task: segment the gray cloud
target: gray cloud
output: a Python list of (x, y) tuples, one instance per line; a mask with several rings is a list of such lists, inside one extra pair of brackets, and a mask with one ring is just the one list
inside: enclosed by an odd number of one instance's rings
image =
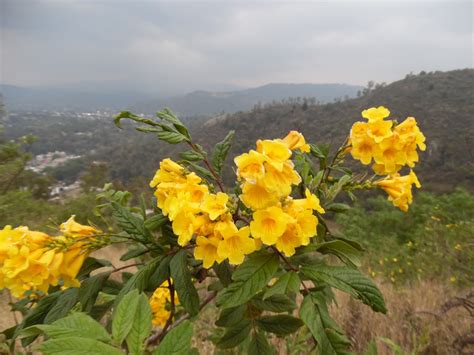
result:
[(201, 88), (222, 88), (226, 85), (255, 86), (271, 82), (341, 82), (364, 84), (370, 79), (390, 82), (412, 72), (472, 67), (473, 52), (472, 1), (397, 1), (293, 2), (201, 1), (131, 1), (93, 0), (86, 1), (0, 0), (1, 22), (1, 81), (24, 86), (89, 84), (128, 87), (167, 92), (186, 91)]

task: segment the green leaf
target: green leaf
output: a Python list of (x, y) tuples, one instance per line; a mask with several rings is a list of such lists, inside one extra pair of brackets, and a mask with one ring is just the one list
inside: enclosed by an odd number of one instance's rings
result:
[[(130, 277), (120, 292), (117, 296), (114, 303), (114, 308), (116, 308), (121, 299), (132, 290), (136, 289), (141, 292), (150, 288), (155, 288), (159, 286), (159, 284), (153, 284), (153, 281), (157, 279), (153, 277), (153, 276), (161, 265), (161, 262), (167, 261), (162, 256), (158, 256), (158, 257), (147, 263), (144, 267), (140, 268), (137, 272)], [(166, 264), (167, 269), (168, 264)]]
[(81, 284), (78, 295), (81, 306), (81, 310), (84, 311), (89, 312), (92, 308), (95, 302), (100, 291), (104, 285), (106, 281), (110, 275), (110, 272), (104, 272), (85, 279)]
[(146, 241), (148, 236), (149, 238), (150, 236), (148, 231), (145, 227), (143, 219), (132, 213), (126, 208), (115, 202), (111, 203), (112, 210), (112, 214), (118, 225), (124, 231), (130, 235), (136, 237), (141, 241)]
[(361, 251), (357, 249), (350, 244), (342, 240), (338, 239), (322, 243), (316, 247), (318, 251), (323, 254), (331, 254), (335, 255), (345, 263), (353, 266), (360, 267), (362, 255)]
[(25, 334), (30, 334), (37, 330), (45, 333), (49, 337), (55, 339), (69, 337), (78, 337), (107, 342), (111, 340), (110, 336), (102, 325), (84, 313), (74, 313), (69, 316), (60, 319), (49, 325), (45, 324), (37, 325), (27, 328), (22, 332)]
[(211, 161), (213, 166), (219, 175), (222, 171), (223, 165), (228, 153), (231, 146), (231, 142), (236, 132), (232, 130), (227, 135), (222, 141), (216, 144), (212, 154), (212, 159)]
[(241, 305), (236, 307), (226, 308), (222, 310), (218, 319), (215, 323), (217, 326), (222, 327), (229, 327), (234, 325), (238, 323), (244, 319), (244, 316), (247, 308), (245, 305)]
[(131, 354), (142, 354), (145, 346), (144, 341), (150, 333), (152, 328), (152, 311), (146, 295), (142, 293), (139, 297), (138, 301), (138, 305), (134, 316), (132, 328), (127, 336), (126, 341), (128, 349)]
[(79, 300), (79, 288), (69, 288), (62, 292), (62, 293), (58, 298), (54, 305), (48, 313), (44, 319), (44, 323), (49, 324), (57, 320), (66, 316), (73, 307)]
[(208, 169), (204, 168), (197, 164), (191, 162), (187, 162), (187, 164), (193, 168), (197, 174), (206, 179), (213, 180), (214, 178), (214, 177), (210, 171)]
[(344, 292), (349, 293), (371, 307), (375, 311), (385, 313), (387, 311), (383, 297), (376, 285), (357, 270), (343, 266), (332, 266), (321, 264), (317, 265), (301, 267), (301, 272), (304, 276), (317, 283), (323, 282)]
[(73, 336), (71, 337), (66, 337), (58, 339), (52, 339), (40, 344), (39, 349), (43, 354), (48, 355), (58, 354), (59, 355), (123, 355), (122, 351), (118, 349), (99, 341), (80, 337)]
[(312, 293), (305, 296), (300, 309), (300, 315), (301, 319), (306, 325), (317, 342), (320, 353), (330, 355), (344, 355), (350, 353), (346, 350), (350, 345), (350, 343), (338, 326), (330, 317), (323, 296), (320, 294)]
[(291, 271), (284, 274), (276, 281), (274, 285), (269, 288), (264, 294), (263, 299), (264, 300), (269, 297), (276, 294), (282, 294), (295, 293), (299, 292), (300, 284), (300, 280), (298, 275), (295, 272)]
[(190, 138), (190, 136), (186, 127), (185, 126), (179, 119), (170, 109), (166, 108), (165, 109), (156, 113), (157, 117), (170, 123), (174, 126), (176, 130), (185, 136), (185, 137)]
[[(61, 294), (61, 292), (56, 292), (48, 295), (41, 299), (36, 306), (30, 310), (18, 327), (17, 327), (13, 336), (14, 338), (18, 335), (21, 330), (28, 327), (36, 324), (43, 323), (45, 318), (48, 313), (53, 307)], [(27, 345), (32, 342), (34, 338), (26, 341)]]
[(148, 291), (153, 291), (169, 278), (170, 274), (170, 268), (169, 270), (170, 263), (173, 257), (171, 254), (162, 259), (158, 266), (154, 271), (149, 277), (147, 281), (147, 287), (144, 289)]
[(190, 272), (187, 266), (187, 252), (184, 250), (180, 250), (172, 259), (170, 263), (170, 269), (176, 291), (178, 294), (180, 302), (187, 311), (192, 315), (198, 314), (199, 309), (199, 297), (196, 289), (192, 281)]
[(186, 355), (190, 351), (191, 345), (191, 340), (193, 333), (193, 327), (191, 322), (186, 320), (168, 333), (160, 343), (153, 353), (153, 355)]
[(232, 327), (227, 329), (223, 336), (216, 342), (216, 346), (222, 349), (227, 349), (232, 348), (238, 345), (244, 341), (248, 336), (250, 332), (251, 328), (251, 321), (247, 320), (243, 320), (237, 324)]
[(217, 276), (221, 282), (225, 287), (229, 285), (232, 281), (232, 268), (227, 260), (226, 260), (221, 263), (215, 263), (213, 267), (214, 270)]
[(274, 354), (274, 349), (272, 349), (268, 342), (264, 333), (262, 332), (256, 332), (253, 336), (251, 341), (249, 345), (248, 352), (249, 355), (270, 355)]
[(134, 322), (134, 316), (137, 310), (139, 301), (139, 296), (138, 290), (133, 290), (133, 291), (124, 296), (113, 313), (112, 330), (112, 334), (115, 341), (119, 344), (121, 344), (127, 336), (131, 330)]
[(325, 207), (326, 211), (329, 211), (339, 213), (346, 212), (352, 208), (348, 205), (343, 203), (332, 203)]
[(168, 221), (167, 217), (160, 213), (153, 216), (145, 220), (144, 224), (145, 228), (149, 230), (150, 231), (156, 231)]
[(113, 265), (108, 261), (103, 259), (99, 259), (92, 257), (87, 257), (84, 261), (84, 262), (78, 273), (77, 278), (81, 280), (84, 276), (88, 276), (91, 272), (100, 268), (109, 266)]
[(275, 315), (273, 316), (264, 316), (256, 319), (256, 323), (261, 329), (275, 334), (279, 336), (284, 336), (296, 332), (304, 323), (299, 319), (289, 315)]
[(126, 261), (131, 259), (136, 258), (148, 252), (149, 250), (143, 246), (139, 244), (137, 245), (133, 245), (131, 249), (130, 249), (120, 257), (121, 262), (122, 261)]
[(318, 145), (314, 143), (311, 143), (309, 144), (311, 149), (310, 153), (317, 158), (326, 160), (328, 156), (329, 152), (329, 146), (327, 145)]
[(264, 300), (260, 299), (253, 299), (252, 302), (255, 307), (261, 310), (273, 312), (287, 312), (292, 310), (296, 308), (296, 303), (292, 300), (286, 295), (280, 294), (276, 294), (269, 297)]
[(187, 137), (182, 134), (178, 132), (161, 131), (156, 134), (159, 139), (171, 144), (177, 144), (185, 140), (188, 140)]
[(179, 154), (182, 159), (189, 161), (199, 161), (204, 160), (205, 157), (200, 153), (193, 150), (187, 150), (189, 151), (180, 152)]
[(223, 308), (227, 308), (237, 306), (245, 303), (264, 288), (271, 279), (277, 270), (279, 265), (279, 260), (276, 254), (265, 252), (255, 253), (248, 258), (245, 262), (238, 267), (232, 276), (233, 282), (227, 287), (220, 292), (216, 301), (217, 305)]

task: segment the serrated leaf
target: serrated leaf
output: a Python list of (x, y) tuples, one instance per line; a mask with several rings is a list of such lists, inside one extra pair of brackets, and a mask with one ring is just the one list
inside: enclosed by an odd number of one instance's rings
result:
[(245, 303), (264, 288), (271, 279), (277, 270), (279, 265), (279, 260), (276, 254), (265, 252), (252, 254), (243, 264), (241, 264), (232, 275), (233, 282), (229, 286), (222, 290), (218, 296), (216, 303), (223, 308), (234, 307)]
[(131, 354), (142, 354), (145, 346), (144, 341), (150, 333), (152, 328), (152, 310), (145, 294), (142, 293), (139, 297), (138, 304), (135, 315), (134, 316), (132, 328), (127, 336), (126, 341), (128, 349)]
[(256, 319), (256, 323), (262, 330), (273, 333), (279, 336), (284, 336), (296, 332), (304, 323), (299, 319), (289, 315), (275, 315), (273, 316), (266, 316), (260, 317)]
[(122, 351), (118, 349), (99, 341), (80, 337), (66, 337), (64, 338), (47, 340), (39, 346), (39, 350), (46, 355), (52, 355), (56, 354), (61, 355), (105, 355), (103, 354), (112, 355), (123, 355)]
[(274, 285), (269, 288), (264, 294), (263, 299), (264, 300), (269, 297), (276, 294), (282, 294), (295, 293), (299, 292), (300, 284), (300, 280), (298, 275), (295, 272), (291, 271), (284, 274), (276, 281)]
[(318, 245), (316, 250), (323, 254), (331, 254), (335, 255), (345, 263), (354, 266), (358, 267), (361, 265), (361, 261), (362, 255), (361, 251), (355, 248), (350, 244), (338, 239), (322, 243)]
[(218, 319), (215, 323), (217, 326), (222, 327), (230, 327), (238, 323), (243, 320), (246, 311), (246, 307), (245, 305), (241, 305), (239, 306), (230, 308), (226, 308), (222, 310)]
[(92, 308), (95, 302), (100, 291), (104, 285), (106, 281), (110, 275), (110, 272), (104, 272), (85, 279), (81, 284), (78, 295), (81, 306), (81, 311), (89, 312)]
[(92, 257), (87, 257), (84, 261), (78, 273), (77, 278), (80, 279), (88, 275), (93, 271), (103, 267), (111, 266), (111, 263), (108, 261), (103, 259), (99, 259)]
[(157, 230), (162, 226), (168, 221), (167, 217), (160, 213), (153, 216), (145, 220), (144, 225), (149, 231), (153, 231)]
[(257, 308), (264, 311), (268, 311), (277, 313), (282, 312), (287, 312), (292, 310), (296, 308), (296, 303), (292, 300), (286, 295), (282, 294), (276, 294), (269, 297), (264, 300), (260, 299), (253, 299), (252, 304)]
[(213, 269), (224, 287), (228, 286), (232, 281), (232, 268), (227, 260), (226, 260), (221, 263), (215, 263), (213, 267)]
[(102, 325), (84, 313), (73, 313), (71, 315), (56, 321), (51, 324), (43, 324), (37, 325), (27, 328), (23, 331), (23, 334), (28, 334), (36, 329), (45, 333), (49, 338), (58, 339), (68, 337), (78, 337), (91, 339), (101, 341), (108, 342), (112, 339), (103, 326)]
[(122, 261), (126, 261), (131, 259), (136, 258), (148, 252), (149, 250), (143, 246), (141, 245), (134, 245), (134, 246), (121, 256), (120, 259)]
[(115, 202), (111, 203), (112, 210), (112, 214), (118, 225), (121, 229), (130, 235), (133, 236), (142, 241), (146, 241), (147, 237), (150, 237), (148, 230), (145, 228), (143, 219), (132, 213), (126, 208)]
[(232, 327), (227, 329), (223, 336), (216, 342), (216, 346), (222, 349), (227, 349), (232, 348), (238, 345), (244, 341), (248, 336), (250, 332), (251, 328), (251, 321), (247, 320), (243, 320), (237, 324)]
[(185, 137), (190, 138), (189, 133), (186, 127), (185, 126), (179, 119), (170, 109), (166, 108), (161, 111), (157, 112), (156, 115), (161, 119), (173, 124), (173, 125), (177, 131), (184, 135)]
[(187, 150), (189, 151), (180, 152), (179, 155), (182, 159), (189, 161), (200, 161), (204, 159), (204, 156), (200, 153), (193, 150)]
[(191, 347), (191, 340), (193, 333), (193, 327), (191, 321), (185, 321), (179, 325), (171, 330), (164, 338), (160, 343), (153, 353), (153, 355), (187, 355)]
[[(152, 281), (152, 276), (156, 271), (159, 267), (161, 262), (165, 260), (159, 255), (158, 257), (149, 262), (143, 267), (141, 268), (127, 280), (124, 286), (120, 292), (117, 296), (114, 303), (114, 309), (123, 297), (132, 290), (136, 289), (141, 292), (149, 288), (150, 284), (157, 287), (158, 285), (153, 285)], [(125, 273), (121, 275), (124, 276)]]
[(73, 307), (79, 300), (79, 288), (68, 288), (60, 295), (55, 303), (44, 319), (44, 323), (49, 324), (61, 318), (66, 316)]
[(134, 290), (124, 296), (113, 313), (112, 322), (112, 334), (115, 341), (119, 344), (123, 342), (131, 330), (133, 325), (134, 320), (134, 316), (138, 306), (139, 300), (138, 294), (139, 296), (138, 290)]
[(345, 355), (350, 353), (346, 350), (350, 345), (350, 343), (338, 326), (330, 317), (323, 296), (319, 294), (314, 293), (306, 295), (300, 309), (300, 315), (301, 319), (306, 325), (317, 342), (320, 353), (330, 355)]
[(222, 168), (231, 146), (231, 142), (235, 134), (235, 131), (231, 130), (223, 140), (215, 145), (213, 152), (211, 161), (213, 166), (219, 175), (222, 171)]
[(270, 355), (274, 354), (274, 351), (268, 342), (266, 337), (264, 333), (262, 332), (256, 332), (253, 336), (251, 341), (249, 345), (248, 352), (249, 355)]
[(196, 289), (192, 281), (190, 273), (187, 266), (187, 252), (184, 250), (180, 250), (172, 259), (170, 263), (170, 268), (171, 276), (173, 279), (175, 289), (178, 294), (181, 304), (191, 315), (195, 315), (199, 310), (199, 297)]
[(187, 140), (186, 136), (178, 132), (161, 131), (156, 134), (159, 139), (171, 144), (177, 144), (185, 140)]
[(370, 306), (374, 311), (379, 312), (386, 313), (386, 308), (383, 296), (375, 284), (357, 270), (343, 266), (332, 266), (321, 264), (317, 265), (301, 267), (301, 272), (304, 276), (317, 283), (323, 282), (344, 292), (346, 292), (359, 299), (364, 303)]

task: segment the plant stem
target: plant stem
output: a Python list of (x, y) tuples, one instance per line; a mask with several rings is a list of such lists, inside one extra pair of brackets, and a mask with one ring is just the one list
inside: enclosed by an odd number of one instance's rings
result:
[[(206, 166), (211, 173), (220, 190), (222, 191), (220, 192), (224, 192), (224, 189), (223, 184), (219, 176), (210, 163), (207, 157), (208, 156), (203, 156), (203, 161)], [(201, 151), (199, 149), (195, 144), (190, 141), (186, 141), (191, 148), (196, 152), (200, 153), (201, 155)]]

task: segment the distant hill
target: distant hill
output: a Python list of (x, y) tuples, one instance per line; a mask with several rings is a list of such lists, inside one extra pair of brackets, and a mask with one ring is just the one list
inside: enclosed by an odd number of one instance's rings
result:
[(255, 109), (249, 112), (228, 115), (224, 118), (212, 120), (193, 134), (201, 143), (208, 146), (222, 139), (229, 130), (236, 130), (236, 138), (231, 154), (237, 154), (254, 146), (256, 139), (282, 137), (291, 129), (302, 131), (309, 141), (332, 144), (333, 148), (342, 141), (355, 121), (362, 120), (360, 113), (365, 108), (382, 105), (388, 107), (392, 113), (392, 117), (402, 120), (408, 116), (415, 116), (427, 138), (427, 151), (421, 154), (421, 162), (416, 168), (423, 182), (429, 187), (435, 190), (447, 190), (460, 183), (474, 190), (474, 69), (465, 69), (445, 72), (422, 73), (408, 76), (404, 79), (376, 89), (361, 97), (340, 102), (306, 107), (298, 103), (286, 104), (282, 103)]
[(46, 110), (67, 110), (90, 111), (101, 109), (107, 109), (116, 110), (121, 109), (145, 96), (143, 93), (119, 89), (113, 90), (96, 90), (73, 88), (69, 87), (65, 88), (28, 88), (4, 84), (0, 84), (0, 93), (3, 97), (4, 103), (8, 111), (19, 110), (25, 111)]
[(153, 113), (167, 106), (182, 116), (216, 114), (223, 112), (228, 113), (233, 113), (239, 111), (245, 111), (251, 109), (254, 105), (270, 103), (273, 101), (279, 101), (290, 98), (313, 98), (322, 103), (331, 102), (335, 99), (341, 99), (345, 97), (355, 97), (357, 93), (363, 87), (343, 84), (270, 84), (259, 87), (235, 91), (223, 92), (196, 91), (185, 95), (164, 99), (156, 99), (137, 103), (131, 107), (132, 111), (148, 114)]

